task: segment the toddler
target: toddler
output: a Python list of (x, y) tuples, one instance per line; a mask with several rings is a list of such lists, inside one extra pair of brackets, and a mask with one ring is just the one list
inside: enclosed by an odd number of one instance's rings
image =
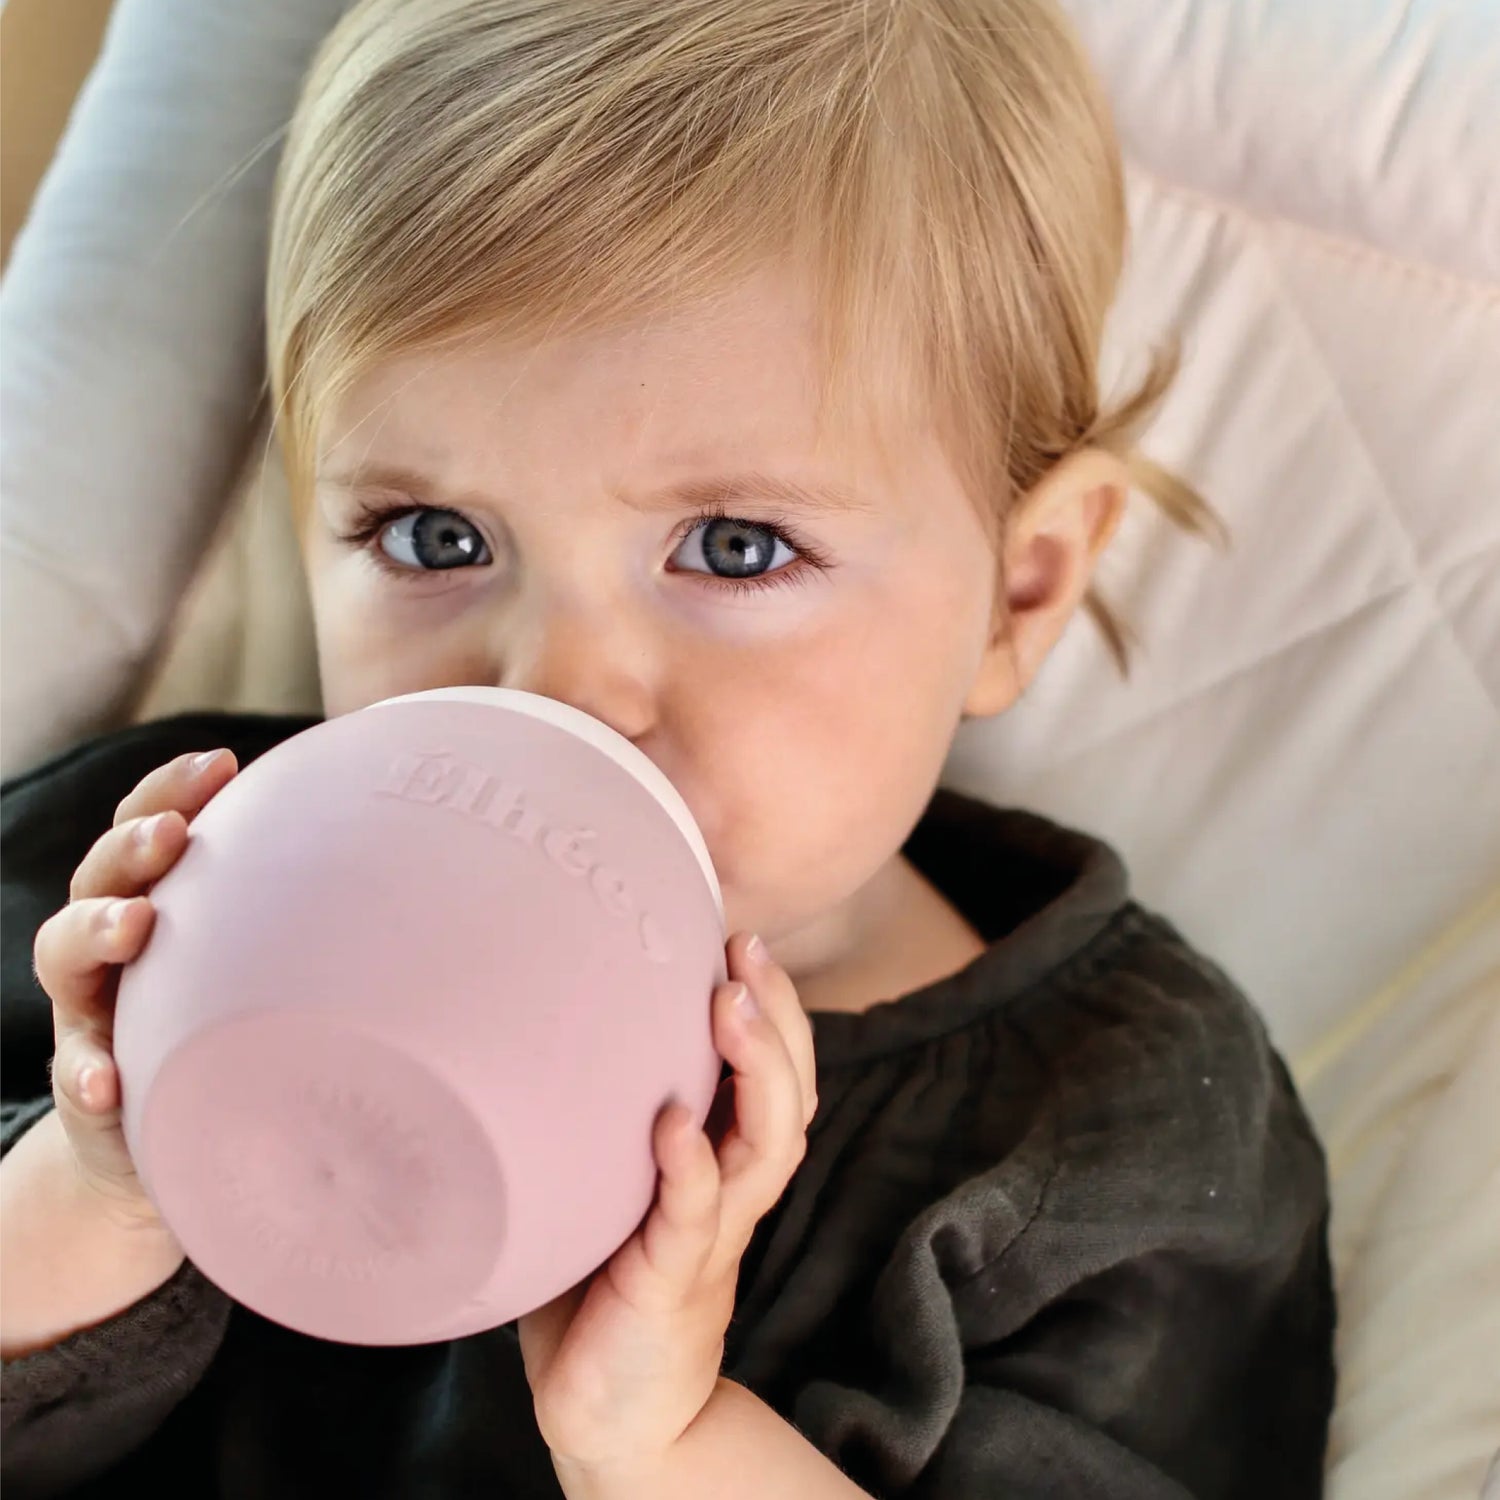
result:
[(1125, 648), (1090, 579), (1133, 484), (1190, 530), (1207, 522), (1196, 495), (1137, 453), (1134, 439), (1172, 373), (1164, 356), (1123, 402), (1101, 401), (1096, 356), (1125, 248), (1122, 171), (1104, 100), (1053, 0), (361, 0), (320, 48), (289, 127), (276, 187), (266, 300), (270, 393), (312, 601), (326, 714), (434, 686), (497, 683), (570, 702), (627, 735), (680, 789), (703, 831), (726, 897), (729, 983), (706, 1000), (728, 1077), (709, 1129), (669, 1108), (653, 1131), (660, 1188), (637, 1234), (588, 1282), (515, 1324), (444, 1344), (360, 1348), (297, 1335), (238, 1306), (194, 1268), (146, 1198), (124, 1147), (109, 1038), (117, 973), (150, 940), (150, 887), (183, 853), (193, 816), (251, 759), (314, 721), (273, 715), (194, 714), (105, 735), (4, 788), (4, 1467), (5, 1495), (340, 1496), (742, 1500), (1315, 1497), (1334, 1383), (1325, 1164), (1287, 1073), (1248, 1002), (1166, 922), (1133, 903), (1116, 855), (1090, 837), (936, 787), (957, 725), (1013, 705), (1080, 606)]

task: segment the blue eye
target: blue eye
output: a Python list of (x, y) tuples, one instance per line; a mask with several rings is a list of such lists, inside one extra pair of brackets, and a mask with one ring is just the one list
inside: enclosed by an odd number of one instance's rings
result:
[(685, 571), (706, 572), (726, 581), (750, 580), (772, 573), (778, 547), (784, 550), (794, 562), (797, 552), (774, 526), (717, 516), (700, 519), (684, 540), (683, 551), (702, 560), (704, 567), (686, 566)]
[(408, 511), (380, 532), (380, 551), (406, 570), (439, 571), (487, 563), (491, 560), (484, 539), (472, 524), (454, 511), (424, 509)]

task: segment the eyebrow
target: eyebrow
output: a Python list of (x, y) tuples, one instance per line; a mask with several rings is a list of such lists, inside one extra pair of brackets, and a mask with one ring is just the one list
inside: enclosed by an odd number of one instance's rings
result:
[[(644, 513), (678, 510), (686, 506), (706, 506), (730, 502), (735, 496), (774, 500), (795, 509), (812, 513), (832, 513), (874, 510), (873, 502), (848, 488), (831, 482), (807, 483), (754, 471), (735, 474), (702, 476), (685, 480), (639, 496), (619, 497), (629, 508)], [(497, 499), (476, 491), (447, 492), (433, 479), (412, 468), (390, 463), (365, 463), (347, 472), (321, 473), (316, 482), (347, 490), (365, 487), (398, 489), (441, 509), (461, 509), (471, 506), (498, 508)]]

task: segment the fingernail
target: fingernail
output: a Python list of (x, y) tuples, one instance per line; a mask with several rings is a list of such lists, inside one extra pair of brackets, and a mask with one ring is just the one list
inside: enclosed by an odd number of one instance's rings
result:
[(149, 846), (164, 822), (166, 814), (157, 814), (143, 820), (137, 826), (135, 837), (141, 846)]
[(732, 989), (732, 1006), (743, 1019), (752, 1020), (760, 1015), (760, 1009), (750, 988), (742, 982), (738, 982)]
[(221, 754), (221, 750), (212, 750), (195, 755), (190, 763), (191, 774), (199, 775), (207, 771), (218, 759)]
[(111, 935), (119, 928), (132, 903), (132, 899), (119, 899), (110, 903), (104, 910), (103, 923), (104, 930)]
[(765, 962), (768, 957), (766, 946), (758, 934), (752, 934), (747, 942), (745, 952), (752, 962), (761, 963)]
[(77, 1076), (77, 1087), (80, 1098), (86, 1106), (91, 1106), (90, 1096), (93, 1091), (94, 1085), (99, 1075), (99, 1068), (91, 1063), (83, 1066)]

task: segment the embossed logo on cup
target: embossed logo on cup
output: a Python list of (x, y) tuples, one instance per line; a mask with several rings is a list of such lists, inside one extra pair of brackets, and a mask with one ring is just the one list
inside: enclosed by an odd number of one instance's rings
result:
[(534, 808), (522, 786), (444, 751), (400, 755), (387, 769), (385, 781), (376, 787), (376, 794), (451, 811), (480, 822), (543, 854), (553, 865), (572, 878), (587, 879), (597, 901), (611, 914), (631, 921), (644, 955), (651, 961), (662, 965), (671, 961), (671, 949), (650, 913), (639, 909), (620, 870), (602, 861), (586, 844), (597, 837), (596, 829), (563, 826)]
[(240, 1140), (219, 1153), (219, 1187), (251, 1239), (288, 1268), (320, 1278), (366, 1283), (382, 1279), (420, 1251), (427, 1204), (438, 1187), (433, 1175), (438, 1166), (420, 1132), (403, 1125), (389, 1106), (337, 1081), (315, 1079), (289, 1080), (280, 1115), (297, 1126), (292, 1136), (269, 1134), (251, 1151)]

